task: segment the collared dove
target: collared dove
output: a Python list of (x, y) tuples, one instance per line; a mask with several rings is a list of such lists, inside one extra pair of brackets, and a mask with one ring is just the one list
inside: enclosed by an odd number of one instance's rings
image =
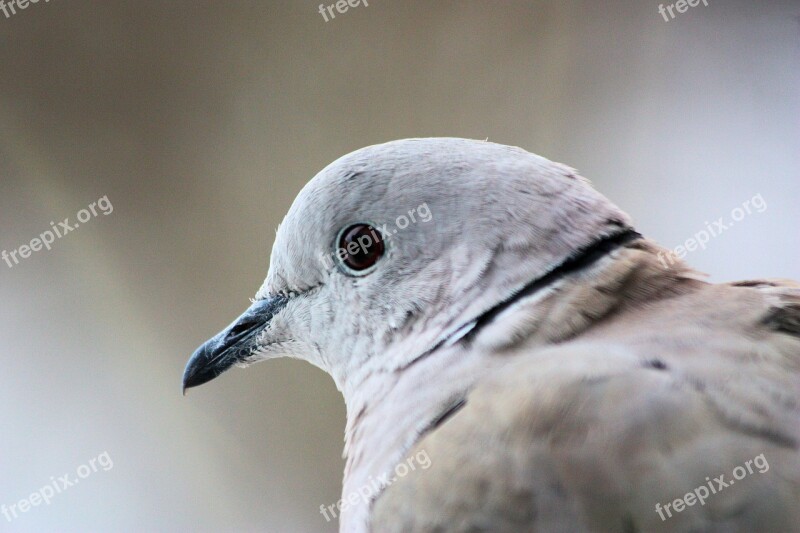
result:
[(598, 532), (779, 532), (800, 531), (800, 286), (787, 282), (766, 280), (713, 285), (679, 260), (666, 266), (657, 256), (666, 251), (633, 230), (629, 217), (569, 168), (519, 149), (482, 141), (444, 138), (400, 140), (357, 150), (326, 167), (302, 189), (277, 232), (268, 273), (249, 310), (195, 352), (184, 371), (184, 389), (209, 381), (230, 367), (282, 356), (305, 359), (331, 374), (347, 406), (343, 499), (326, 510), (339, 517), (341, 531)]

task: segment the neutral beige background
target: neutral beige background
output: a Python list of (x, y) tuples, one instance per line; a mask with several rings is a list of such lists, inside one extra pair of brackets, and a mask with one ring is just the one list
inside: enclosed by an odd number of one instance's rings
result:
[(344, 408), (330, 378), (301, 361), (277, 361), (230, 373), (183, 398), (180, 394), (181, 371), (191, 351), (244, 309), (265, 275), (275, 229), (301, 186), (330, 160), (364, 145), (411, 136), (464, 136), (514, 144), (574, 166), (635, 217), (642, 231), (672, 248), (760, 192), (769, 209), (749, 217), (687, 259), (718, 280), (763, 276), (800, 277), (800, 2), (712, 0), (664, 23), (654, 1), (445, 1), (373, 0), (325, 23), (315, 1), (274, 2), (53, 0), (34, 4), (0, 25), (0, 249), (13, 249), (106, 194), (114, 213), (93, 220), (12, 269), (0, 262), (0, 504), (11, 504), (107, 450), (115, 467), (99, 472), (10, 523), (0, 516), (0, 531), (335, 531), (319, 514), (319, 506), (339, 499)]

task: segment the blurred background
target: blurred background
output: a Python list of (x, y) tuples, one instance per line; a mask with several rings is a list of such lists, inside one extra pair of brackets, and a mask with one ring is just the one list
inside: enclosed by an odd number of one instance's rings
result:
[(42, 488), (105, 453), (114, 463), (11, 520), (0, 515), (0, 531), (336, 531), (318, 510), (339, 500), (345, 407), (330, 378), (308, 364), (283, 359), (232, 372), (182, 398), (181, 373), (191, 352), (245, 309), (266, 274), (274, 231), (302, 185), (331, 160), (362, 146), (404, 137), (460, 136), (513, 144), (574, 167), (635, 218), (640, 230), (671, 249), (760, 194), (767, 208), (748, 216), (685, 259), (717, 281), (769, 276), (800, 279), (800, 1), (709, 1), (665, 21), (655, 1), (453, 1), (369, 0), (326, 22), (316, 0), (273, 2), (52, 0), (0, 17), (0, 250), (12, 251), (105, 196), (113, 207), (18, 264), (0, 262), (0, 504), (11, 506)]

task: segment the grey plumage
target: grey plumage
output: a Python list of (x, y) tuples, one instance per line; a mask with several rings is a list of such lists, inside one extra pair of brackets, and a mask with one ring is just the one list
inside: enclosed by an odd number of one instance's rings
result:
[[(345, 496), (360, 492), (374, 480), (389, 475), (404, 458), (423, 452), (430, 457), (430, 467), (415, 469), (341, 510), (343, 532), (379, 531), (793, 531), (800, 525), (800, 288), (787, 281), (714, 285), (679, 261), (666, 270), (656, 257), (662, 248), (633, 232), (630, 219), (571, 169), (515, 148), (464, 139), (413, 139), (365, 148), (328, 165), (299, 195), (278, 231), (267, 278), (247, 313), (197, 351), (186, 370), (184, 387), (205, 383), (230, 366), (281, 356), (304, 358), (330, 373), (347, 402)], [(361, 277), (336, 264), (334, 249), (342, 228), (360, 221), (389, 229), (387, 251), (374, 268)], [(674, 501), (741, 466), (752, 470), (756, 456), (768, 464), (682, 510)], [(394, 227), (393, 223), (424, 204), (432, 220)]]

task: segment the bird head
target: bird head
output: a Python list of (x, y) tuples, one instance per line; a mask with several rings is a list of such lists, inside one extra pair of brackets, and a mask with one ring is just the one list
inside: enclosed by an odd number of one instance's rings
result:
[(199, 348), (188, 362), (183, 379), (184, 389), (206, 383), (231, 367), (283, 356), (305, 359), (331, 374), (340, 390), (355, 386), (370, 373), (398, 371), (466, 333), (479, 317), (599, 239), (630, 229), (627, 216), (569, 168), (517, 148), (481, 141), (447, 138), (401, 140), (359, 149), (328, 165), (302, 189), (277, 231), (267, 276), (247, 311)]

